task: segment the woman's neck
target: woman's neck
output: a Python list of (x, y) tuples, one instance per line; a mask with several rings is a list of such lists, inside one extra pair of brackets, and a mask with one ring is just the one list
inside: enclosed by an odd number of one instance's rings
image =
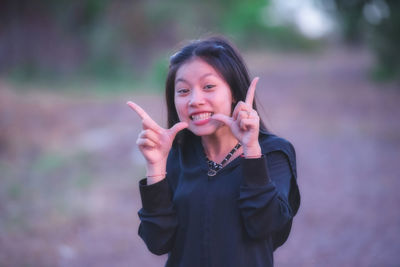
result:
[[(233, 148), (238, 142), (238, 141), (227, 126), (223, 126), (217, 130), (214, 134), (206, 136), (201, 137), (203, 147), (206, 154), (209, 159), (215, 162), (220, 163)], [(233, 160), (236, 156), (232, 157)]]

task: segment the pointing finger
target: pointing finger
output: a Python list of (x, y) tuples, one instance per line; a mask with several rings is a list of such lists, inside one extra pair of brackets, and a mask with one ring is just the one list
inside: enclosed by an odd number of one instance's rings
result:
[(133, 102), (128, 100), (127, 105), (135, 111), (142, 119), (147, 119), (151, 117), (140, 107), (140, 106)]
[(255, 93), (256, 86), (259, 79), (258, 77), (257, 77), (253, 79), (250, 85), (246, 95), (245, 103), (251, 107), (253, 106), (254, 97)]
[(127, 105), (132, 109), (142, 118), (144, 126), (148, 128), (152, 128), (158, 132), (162, 130), (162, 128), (145, 112), (140, 106), (135, 103), (131, 101), (129, 101), (128, 100)]

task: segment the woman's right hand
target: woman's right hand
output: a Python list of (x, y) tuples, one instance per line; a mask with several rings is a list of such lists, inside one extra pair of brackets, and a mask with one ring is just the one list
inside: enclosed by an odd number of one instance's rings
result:
[(179, 122), (169, 129), (162, 128), (138, 105), (134, 102), (128, 101), (127, 104), (131, 108), (142, 118), (142, 130), (140, 133), (136, 142), (147, 163), (147, 178), (155, 177), (155, 180), (162, 180), (157, 176), (162, 176), (161, 178), (165, 177), (166, 163), (168, 155), (175, 137), (178, 132), (188, 127), (187, 122)]

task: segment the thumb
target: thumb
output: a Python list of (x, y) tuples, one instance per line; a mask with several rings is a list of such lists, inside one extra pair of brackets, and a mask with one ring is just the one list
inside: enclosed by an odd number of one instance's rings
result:
[(215, 120), (219, 121), (225, 124), (230, 127), (232, 123), (232, 118), (223, 114), (214, 114), (211, 118)]
[(176, 134), (180, 131), (188, 127), (188, 123), (186, 122), (179, 122), (177, 123), (172, 127), (168, 130), (169, 134), (172, 138), (175, 138)]

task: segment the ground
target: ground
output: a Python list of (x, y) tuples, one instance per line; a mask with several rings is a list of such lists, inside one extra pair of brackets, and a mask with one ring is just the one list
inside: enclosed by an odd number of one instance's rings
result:
[[(161, 95), (147, 94), (145, 88), (139, 92), (112, 95), (80, 94), (35, 88), (21, 89), (0, 79), (0, 266), (162, 266), (166, 258), (152, 255), (137, 235), (138, 221), (137, 212), (141, 205), (137, 183), (144, 173), (143, 160), (134, 143), (140, 126), (140, 119), (124, 104), (128, 100), (135, 100), (159, 123), (165, 122), (166, 111)], [(372, 58), (363, 50), (333, 48), (316, 53), (304, 54), (293, 53), (279, 54), (265, 52), (250, 53), (246, 55), (252, 74), (260, 76), (257, 92), (263, 116), (270, 130), (292, 142), (297, 152), (298, 178), (302, 199), (300, 210), (294, 221), (292, 232), (286, 244), (275, 252), (275, 266), (398, 266), (400, 246), (400, 195), (397, 191), (400, 186), (400, 91), (397, 83), (381, 84), (370, 81), (367, 74)]]

